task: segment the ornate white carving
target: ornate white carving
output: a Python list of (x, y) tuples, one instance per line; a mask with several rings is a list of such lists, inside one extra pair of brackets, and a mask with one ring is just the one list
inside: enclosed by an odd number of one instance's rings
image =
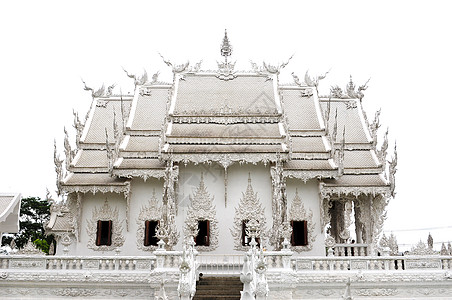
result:
[(136, 170), (137, 169), (131, 170), (123, 170), (113, 169), (113, 175), (115, 176), (129, 178), (137, 177), (141, 178), (145, 181), (150, 178), (164, 178), (165, 174), (165, 171), (160, 169), (156, 169)]
[(194, 194), (189, 196), (190, 204), (188, 208), (187, 215), (185, 221), (185, 235), (190, 236), (191, 234), (190, 229), (192, 225), (190, 224), (197, 224), (198, 220), (208, 220), (209, 222), (210, 235), (209, 240), (210, 241), (209, 246), (196, 246), (196, 249), (200, 251), (211, 251), (215, 250), (218, 246), (218, 238), (219, 234), (218, 223), (216, 216), (216, 210), (213, 204), (213, 199), (207, 191), (204, 182), (203, 173), (201, 173), (201, 179), (199, 185)]
[(436, 252), (425, 244), (421, 239), (416, 246), (411, 249), (410, 254), (411, 255), (430, 255), (439, 254)]
[(27, 244), (21, 249), (16, 252), (15, 254), (21, 255), (19, 254), (28, 255), (42, 255), (46, 254), (39, 249), (38, 249), (31, 240), (31, 237), (29, 237)]
[(157, 221), (161, 219), (162, 215), (162, 206), (158, 204), (160, 203), (156, 197), (155, 192), (155, 188), (150, 198), (147, 206), (143, 205), (141, 209), (138, 217), (136, 221), (138, 227), (136, 235), (137, 239), (136, 243), (139, 250), (148, 251), (152, 251), (156, 250), (157, 246), (149, 245), (151, 246), (144, 246), (145, 228), (145, 222), (148, 220), (153, 220)]
[(63, 191), (61, 192), (70, 193), (92, 193), (93, 195), (99, 192), (104, 194), (107, 193), (129, 193), (130, 191), (130, 184), (127, 182), (125, 185), (121, 186), (106, 185), (102, 186), (94, 185), (87, 186), (83, 185), (63, 185), (61, 189)]
[(391, 192), (389, 186), (326, 186), (322, 184), (320, 190), (322, 198), (328, 198), (333, 195), (346, 196), (350, 196), (357, 197), (361, 195), (373, 195), (371, 196), (381, 195), (386, 197), (390, 196)]
[(394, 149), (394, 155), (389, 163), (389, 172), (390, 190), (391, 196), (394, 197), (395, 195), (395, 174), (397, 171), (397, 148), (395, 144)]
[(308, 251), (312, 250), (314, 243), (316, 239), (315, 228), (315, 224), (313, 221), (313, 213), (311, 209), (307, 210), (305, 208), (301, 198), (298, 193), (298, 189), (297, 189), (289, 211), (289, 221), (307, 221), (307, 225), (308, 233), (307, 232), (308, 240), (308, 244), (305, 246), (291, 246), (291, 248), (297, 252)]
[[(87, 231), (89, 238), (87, 246), (89, 248), (96, 251), (112, 251), (124, 244), (125, 239), (122, 233), (122, 221), (119, 220), (118, 212), (118, 208), (112, 209), (108, 202), (107, 198), (101, 208), (95, 207), (93, 211), (91, 220), (87, 220), (88, 225), (87, 227)], [(97, 229), (97, 222), (100, 221), (112, 221), (111, 244), (110, 246), (105, 245), (99, 246), (96, 245)]]
[(54, 139), (54, 160), (56, 176), (56, 184), (58, 197), (62, 192), (62, 185), (61, 183), (64, 177), (63, 162), (65, 160), (61, 160), (59, 154), (57, 153), (57, 149), (56, 142)]
[(287, 210), (287, 199), (285, 177), (284, 179), (283, 172), (282, 162), (279, 158), (274, 167), (270, 168), (271, 173), (272, 183), (272, 217), (273, 223), (271, 231), (270, 243), (277, 249), (281, 249), (281, 229), (282, 223), (286, 220)]
[(164, 201), (163, 206), (163, 217), (160, 223), (161, 226), (163, 226), (166, 233), (165, 242), (169, 249), (176, 245), (179, 238), (179, 233), (177, 230), (175, 220), (177, 212), (176, 200), (175, 185), (178, 179), (179, 170), (178, 166), (174, 166), (172, 158), (170, 158), (167, 163), (165, 171), (164, 193), (163, 198)]
[[(248, 153), (241, 153), (219, 154), (211, 153), (189, 154), (173, 154), (166, 154), (169, 156), (176, 162), (181, 162), (187, 164), (191, 162), (195, 164), (205, 163), (220, 162), (224, 160), (228, 160), (232, 162), (247, 163), (257, 164), (261, 162), (265, 165), (271, 162), (275, 162), (277, 159), (277, 154), (269, 153), (258, 154)], [(283, 159), (287, 159), (288, 155), (282, 152), (281, 157)]]
[(235, 246), (234, 245), (234, 250), (245, 251), (250, 248), (248, 246), (242, 246), (242, 222), (245, 220), (256, 220), (259, 224), (259, 230), (264, 236), (267, 230), (266, 227), (265, 209), (262, 206), (257, 196), (257, 192), (254, 193), (251, 183), (251, 176), (249, 175), (248, 181), (248, 185), (245, 193), (242, 192), (242, 197), (240, 200), (238, 207), (235, 208), (234, 224), (230, 231), (233, 237)]
[(232, 124), (251, 123), (249, 124), (260, 123), (277, 123), (282, 122), (281, 114), (275, 109), (270, 108), (263, 110), (257, 111), (257, 109), (243, 109), (241, 108), (234, 110), (229, 109), (225, 110), (218, 110), (218, 107), (213, 109), (203, 110), (189, 110), (177, 111), (172, 115), (170, 116), (169, 121), (176, 123), (201, 123)]
[(338, 175), (338, 171), (336, 170), (316, 170), (312, 171), (302, 170), (285, 170), (283, 171), (284, 177), (291, 178), (296, 178), (306, 182), (311, 179), (332, 178), (337, 177)]

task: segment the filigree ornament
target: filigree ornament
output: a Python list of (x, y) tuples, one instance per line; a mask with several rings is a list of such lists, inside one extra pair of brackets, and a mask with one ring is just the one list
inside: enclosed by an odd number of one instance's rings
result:
[(173, 160), (171, 158), (167, 161), (167, 165), (165, 170), (164, 193), (163, 198), (164, 202), (163, 213), (163, 219), (165, 228), (167, 235), (166, 240), (167, 248), (171, 249), (177, 244), (179, 237), (179, 233), (176, 227), (176, 221), (175, 221), (177, 212), (176, 197), (175, 184), (178, 179), (179, 170), (178, 166), (174, 166)]
[(242, 197), (240, 200), (239, 205), (235, 209), (234, 223), (233, 228), (229, 229), (234, 240), (234, 249), (240, 251), (246, 251), (250, 246), (242, 246), (242, 227), (243, 221), (256, 220), (259, 224), (259, 228), (260, 232), (264, 234), (267, 232), (266, 225), (265, 210), (259, 200), (256, 193), (254, 193), (251, 183), (251, 176), (249, 175), (248, 181), (248, 185), (245, 193), (242, 193)]
[[(248, 153), (230, 153), (226, 154), (208, 153), (198, 153), (188, 154), (185, 153), (181, 154), (171, 154), (171, 157), (174, 162), (181, 162), (186, 165), (191, 162), (196, 165), (202, 163), (207, 163), (218, 162), (222, 161), (226, 159), (232, 162), (237, 162), (241, 164), (246, 163), (250, 163), (255, 165), (259, 163), (266, 165), (271, 162), (275, 162), (277, 159), (277, 155), (273, 153), (264, 153), (260, 154)], [(288, 159), (288, 153), (282, 153), (281, 156), (282, 159)], [(163, 153), (163, 160), (170, 156), (168, 153)], [(167, 155), (165, 158), (165, 154)]]
[(235, 65), (236, 62), (233, 63), (229, 62), (217, 62), (218, 66), (218, 69), (216, 77), (221, 80), (228, 81), (237, 78), (236, 71), (234, 71)]
[(133, 79), (134, 81), (134, 86), (141, 85), (145, 84), (148, 80), (148, 76), (146, 71), (145, 69), (143, 75), (139, 76), (132, 74), (128, 73), (123, 67), (123, 70), (129, 78)]
[(429, 255), (434, 255), (439, 253), (436, 252), (425, 244), (421, 239), (416, 246), (412, 248), (409, 254), (412, 255), (418, 255), (422, 256)]
[(56, 176), (57, 195), (60, 196), (62, 192), (62, 181), (65, 176), (63, 168), (63, 161), (65, 160), (60, 159), (60, 157), (57, 151), (56, 141), (54, 139), (54, 160)]
[(218, 238), (219, 234), (218, 223), (216, 216), (216, 210), (213, 204), (214, 198), (208, 193), (204, 183), (203, 173), (201, 173), (201, 180), (193, 196), (189, 196), (190, 201), (184, 226), (185, 236), (193, 236), (197, 234), (198, 228), (197, 228), (199, 220), (208, 220), (210, 233), (209, 240), (209, 246), (196, 246), (197, 251), (214, 251), (218, 246)]
[[(88, 225), (87, 227), (87, 231), (89, 238), (87, 246), (89, 248), (96, 251), (112, 251), (124, 244), (125, 239), (122, 233), (123, 228), (122, 223), (124, 222), (119, 220), (119, 216), (118, 208), (112, 209), (108, 202), (107, 198), (101, 208), (95, 207), (93, 211), (91, 220), (87, 220)], [(112, 221), (111, 244), (110, 246), (104, 245), (98, 246), (96, 245), (97, 229), (97, 222), (100, 221)]]
[(22, 255), (43, 255), (46, 254), (39, 249), (38, 249), (34, 243), (32, 241), (30, 236), (27, 243), (23, 248), (22, 248), (15, 253), (15, 254)]
[(291, 246), (291, 248), (297, 252), (308, 251), (312, 250), (314, 243), (316, 239), (315, 228), (315, 224), (313, 221), (313, 213), (311, 209), (307, 210), (305, 208), (301, 198), (298, 192), (297, 188), (294, 199), (293, 199), (291, 207), (289, 211), (289, 221), (307, 221), (307, 228), (308, 232), (307, 234), (308, 238), (308, 242), (306, 246)]
[(141, 209), (138, 217), (136, 221), (138, 227), (136, 235), (137, 239), (136, 243), (139, 250), (148, 251), (153, 251), (158, 247), (152, 245), (148, 246), (144, 246), (145, 230), (145, 222), (149, 220), (159, 221), (162, 215), (162, 206), (158, 204), (160, 203), (156, 197), (155, 192), (155, 188), (150, 198), (147, 206), (143, 205)]
[(272, 214), (273, 226), (272, 224), (270, 243), (277, 249), (281, 249), (281, 235), (280, 228), (283, 221), (286, 217), (287, 209), (287, 203), (286, 184), (285, 179), (283, 175), (283, 167), (282, 162), (278, 153), (278, 159), (275, 164), (275, 166), (270, 169), (271, 173), (272, 183)]

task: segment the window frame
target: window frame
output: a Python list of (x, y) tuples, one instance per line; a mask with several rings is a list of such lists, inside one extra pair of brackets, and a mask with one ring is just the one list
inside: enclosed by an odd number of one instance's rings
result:
[[(292, 228), (291, 241), (291, 246), (298, 247), (303, 246), (307, 246), (309, 245), (308, 232), (308, 224), (307, 220), (291, 220), (290, 223)], [(299, 233), (294, 232), (299, 230), (295, 230), (301, 227), (297, 226), (293, 227), (295, 222), (298, 223), (303, 223), (302, 228), (303, 233), (302, 231), (301, 243), (295, 243), (299, 241)]]
[(111, 220), (98, 220), (97, 223), (96, 242), (96, 246), (111, 246), (112, 244), (112, 225), (113, 221)]

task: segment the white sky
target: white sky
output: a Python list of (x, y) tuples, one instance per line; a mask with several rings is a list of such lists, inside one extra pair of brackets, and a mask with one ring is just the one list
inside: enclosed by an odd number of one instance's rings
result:
[(57, 140), (59, 151), (63, 153), (63, 127), (68, 128), (72, 142), (74, 138), (72, 108), (84, 115), (89, 107), (91, 97), (83, 88), (81, 77), (93, 88), (118, 83), (115, 92), (132, 92), (132, 81), (122, 72), (122, 67), (133, 73), (142, 73), (145, 68), (150, 76), (157, 71), (161, 72), (160, 79), (172, 80), (170, 72), (159, 56), (158, 51), (175, 63), (196, 62), (203, 58), (203, 69), (216, 69), (216, 60), (222, 60), (218, 50), (226, 27), (234, 49), (232, 60), (237, 60), (236, 69), (250, 69), (249, 60), (277, 64), (296, 54), (281, 76), (283, 82), (291, 82), (290, 72), (295, 72), (301, 79), (308, 68), (313, 75), (332, 70), (320, 87), (321, 94), (327, 94), (331, 85), (346, 86), (350, 73), (358, 86), (371, 77), (363, 102), (370, 120), (378, 108), (382, 109), (380, 134), (389, 126), (391, 145), (396, 139), (398, 150), (397, 194), (388, 207), (386, 230), (433, 228), (425, 231), (394, 231), (400, 243), (416, 243), (421, 238), (425, 241), (430, 230), (436, 242), (452, 240), (452, 204), (447, 181), (452, 164), (450, 158), (450, 122), (451, 98), (449, 89), (452, 69), (451, 5), (446, 1), (366, 1), (278, 1), (229, 1), (218, 2), (210, 1), (151, 1), (0, 1), (0, 87), (1, 93), (0, 126), (2, 133), (0, 148), (0, 192), (20, 192), (25, 196), (45, 196), (45, 189), (56, 190), (53, 157), (53, 140)]

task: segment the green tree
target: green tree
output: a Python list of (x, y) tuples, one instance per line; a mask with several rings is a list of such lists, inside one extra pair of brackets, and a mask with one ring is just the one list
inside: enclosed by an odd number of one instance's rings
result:
[(49, 251), (49, 246), (54, 240), (54, 236), (46, 236), (45, 231), (45, 224), (50, 220), (50, 203), (47, 199), (42, 200), (38, 197), (30, 197), (26, 198), (23, 198), (21, 202), (20, 214), (20, 218), (19, 222), (20, 228), (18, 233), (11, 236), (4, 236), (2, 245), (7, 245), (11, 243), (12, 239), (14, 239), (17, 247), (22, 248), (27, 243), (29, 238), (31, 237), (31, 239), (37, 247), (46, 253)]

